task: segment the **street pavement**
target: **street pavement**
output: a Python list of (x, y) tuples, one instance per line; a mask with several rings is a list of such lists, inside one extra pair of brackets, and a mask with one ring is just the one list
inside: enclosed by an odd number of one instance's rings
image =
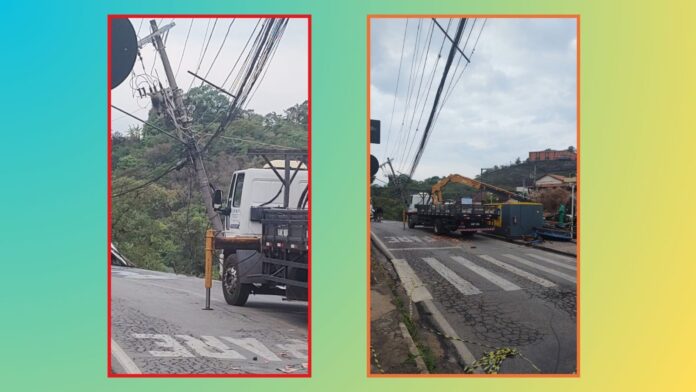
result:
[(464, 237), (457, 234), (439, 237), (426, 228), (404, 229), (402, 222), (385, 221), (372, 223), (371, 230), (384, 244), (398, 261), (403, 259), (431, 294), (435, 306), (453, 328), (476, 359), (493, 348), (517, 348), (528, 361), (521, 357), (504, 360), (500, 373), (537, 373), (532, 363), (544, 373), (576, 373), (576, 283), (576, 259), (479, 235)]
[(307, 304), (303, 302), (286, 302), (279, 296), (251, 295), (245, 307), (230, 306), (224, 300), (219, 282), (215, 281), (211, 293), (211, 310), (203, 310), (205, 298), (203, 279), (167, 273), (112, 266), (111, 278), (111, 338), (112, 372), (117, 373), (171, 374), (272, 374), (304, 374), (308, 373), (307, 320)]

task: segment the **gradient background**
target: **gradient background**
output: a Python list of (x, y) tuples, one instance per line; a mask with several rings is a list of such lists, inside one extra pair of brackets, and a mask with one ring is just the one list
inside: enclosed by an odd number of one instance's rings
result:
[[(1, 194), (0, 276), (0, 384), (4, 390), (98, 391), (301, 391), (350, 390), (400, 391), (443, 390), (497, 391), (686, 390), (693, 383), (696, 284), (693, 252), (695, 175), (696, 31), (692, 19), (696, 12), (696, 3), (689, 1), (638, 2), (630, 1), (536, 1), (533, 6), (515, 1), (406, 1), (328, 0), (182, 1), (117, 1), (4, 1), (0, 49), (3, 86), (0, 155)], [(366, 226), (365, 222), (366, 22), (367, 13), (579, 13), (581, 17), (581, 182), (582, 235), (580, 379), (366, 379)], [(313, 379), (106, 379), (106, 189), (107, 155), (106, 17), (107, 13), (309, 13), (313, 15)]]

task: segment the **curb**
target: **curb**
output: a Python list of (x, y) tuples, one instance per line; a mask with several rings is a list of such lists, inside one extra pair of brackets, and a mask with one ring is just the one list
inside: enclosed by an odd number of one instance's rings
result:
[[(430, 320), (437, 326), (438, 330), (455, 339), (451, 341), (461, 361), (465, 364), (470, 364), (474, 363), (476, 359), (472, 353), (463, 342), (454, 329), (446, 320), (443, 314), (437, 308), (431, 299), (423, 299), (417, 302), (422, 302), (430, 316)], [(371, 239), (375, 246), (389, 261), (394, 267), (403, 287), (404, 281), (397, 267), (394, 263), (395, 257), (378, 237), (372, 232), (370, 232)], [(425, 297), (433, 298), (424, 286), (420, 288), (427, 293)], [(473, 373), (483, 373), (480, 369), (476, 368)]]

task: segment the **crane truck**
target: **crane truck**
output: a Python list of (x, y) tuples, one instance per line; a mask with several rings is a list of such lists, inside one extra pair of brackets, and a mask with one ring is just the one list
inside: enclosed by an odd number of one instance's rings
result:
[(411, 196), (410, 203), (406, 211), (406, 218), (409, 229), (419, 225), (433, 228), (435, 234), (445, 234), (455, 231), (468, 235), (478, 232), (495, 230), (494, 222), (500, 215), (500, 209), (493, 205), (476, 204), (469, 198), (463, 198), (454, 202), (445, 201), (442, 193), (444, 188), (451, 183), (455, 183), (467, 185), (482, 192), (486, 191), (512, 199), (522, 201), (528, 200), (525, 196), (488, 184), (483, 183), (457, 174), (452, 174), (445, 177), (432, 186), (430, 194), (423, 192)]
[[(233, 173), (226, 199), (220, 189), (213, 192), (213, 206), (221, 218), (224, 230), (215, 234), (214, 248), (221, 253), (219, 270), (224, 298), (229, 305), (244, 306), (250, 294), (282, 295), (288, 300), (299, 300), (306, 301), (308, 297), (309, 229), (308, 225), (309, 181), (305, 152), (293, 153), (281, 150), (277, 151), (249, 151), (259, 155), (266, 161), (263, 167), (240, 170)], [(282, 160), (270, 160), (271, 156), (282, 156)]]

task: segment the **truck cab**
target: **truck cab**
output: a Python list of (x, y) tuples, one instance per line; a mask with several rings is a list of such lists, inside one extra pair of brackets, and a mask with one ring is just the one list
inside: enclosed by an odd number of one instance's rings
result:
[(215, 248), (222, 250), (219, 270), (224, 296), (229, 305), (244, 306), (250, 294), (284, 295), (288, 300), (307, 300), (308, 256), (308, 200), (309, 180), (307, 168), (301, 161), (286, 160), (282, 161), (269, 161), (264, 167), (240, 170), (233, 173), (226, 199), (222, 199), (222, 190), (215, 191), (213, 203), (223, 222), (223, 231), (215, 236)]
[(416, 194), (411, 195), (410, 203), (407, 209), (407, 214), (412, 214), (417, 212), (416, 205), (423, 205), (432, 204), (431, 195), (425, 192), (421, 192)]
[[(228, 213), (223, 214), (224, 236), (229, 237), (241, 235), (262, 235), (262, 225), (260, 221), (252, 216), (252, 211), (260, 207), (275, 208), (283, 207), (282, 183), (272, 170), (268, 168), (253, 168), (237, 171), (233, 174), (228, 193), (227, 199)], [(303, 191), (308, 185), (307, 169), (300, 169), (296, 177), (292, 182), (290, 187), (289, 206), (297, 206)]]

